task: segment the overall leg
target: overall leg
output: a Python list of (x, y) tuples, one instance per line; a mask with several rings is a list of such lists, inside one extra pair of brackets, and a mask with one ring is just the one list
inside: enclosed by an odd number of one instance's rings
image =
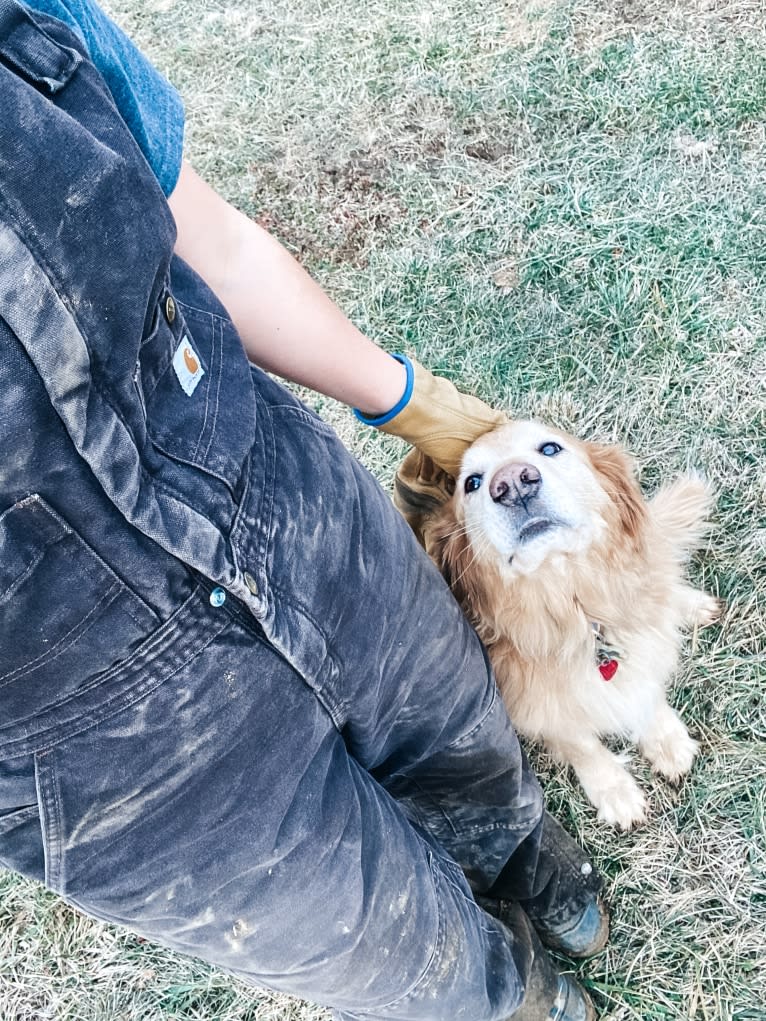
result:
[[(532, 950), (476, 905), (461, 871), (432, 840), (414, 828), (391, 796), (355, 761), (325, 710), (295, 671), (245, 621), (211, 608), (203, 591), (153, 638), (151, 660), (134, 662), (131, 681), (76, 734), (34, 755), (47, 884), (92, 915), (127, 925), (141, 934), (234, 971), (257, 983), (330, 1005), (350, 1016), (440, 1019), (450, 1017), (507, 1018), (520, 1003)], [(34, 858), (13, 861), (13, 846), (0, 838), (0, 856), (16, 867)]]
[[(54, 734), (39, 730), (34, 760), (46, 884), (86, 911), (238, 972), (253, 981), (332, 1005), (350, 1016), (507, 1018), (537, 988), (542, 967), (544, 994), (569, 997), (521, 919), (493, 920), (478, 907), (453, 852), (478, 887), (501, 870), (507, 846), (518, 847), (538, 825), (539, 791), (527, 771), (477, 640), (459, 616), (458, 640), (445, 645), (441, 698), (428, 677), (434, 654), (420, 658), (421, 644), (399, 611), (401, 639), (368, 629), (370, 697), (334, 643), (299, 603), (307, 628), (297, 649), (307, 666), (315, 651), (309, 625), (325, 639), (327, 653), (300, 672), (263, 639), (253, 619), (231, 599), (216, 610), (199, 591), (124, 661), (98, 677), (99, 698), (87, 687), (88, 712), (81, 716), (61, 704)], [(21, 856), (17, 839), (0, 850), (11, 867), (23, 868), (42, 855)], [(428, 569), (413, 592), (427, 604), (436, 577)], [(345, 611), (353, 603), (346, 594), (335, 603)], [(352, 665), (363, 668), (363, 641)], [(442, 585), (447, 612), (457, 608)], [(357, 589), (357, 602), (376, 587)], [(300, 618), (289, 632), (301, 638)]]

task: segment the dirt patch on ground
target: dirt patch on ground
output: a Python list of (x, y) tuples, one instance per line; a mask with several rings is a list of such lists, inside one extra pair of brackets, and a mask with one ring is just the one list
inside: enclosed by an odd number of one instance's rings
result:
[(668, 32), (687, 35), (763, 35), (765, 22), (763, 0), (730, 0), (724, 3), (719, 0), (675, 0), (671, 3), (666, 0), (603, 0), (603, 2), (577, 4), (571, 12), (577, 26), (575, 36), (580, 50), (589, 51), (598, 48), (611, 38), (633, 32)]
[(377, 238), (406, 216), (406, 209), (389, 184), (389, 160), (384, 152), (357, 151), (342, 159), (326, 157), (301, 168), (301, 173), (297, 174), (294, 166), (286, 164), (250, 164), (250, 173), (257, 183), (253, 192), (262, 208), (266, 204), (267, 210), (256, 216), (256, 221), (269, 232), (274, 233), (299, 261), (307, 263), (317, 260), (332, 264), (344, 263), (358, 267), (366, 265)]
[(546, 38), (550, 29), (552, 15), (556, 5), (552, 0), (520, 0), (516, 2), (510, 0), (504, 4), (504, 19), (507, 25), (508, 34), (507, 40), (513, 47), (538, 47)]
[(502, 17), (507, 26), (506, 42), (515, 49), (537, 49), (546, 41), (557, 17), (574, 22), (576, 48), (586, 53), (599, 48), (611, 38), (635, 32), (671, 32), (675, 34), (764, 36), (766, 32), (766, 6), (763, 0), (641, 0), (587, 0), (570, 4), (555, 0), (505, 0)]
[(344, 262), (359, 266), (366, 264), (373, 237), (405, 218), (406, 211), (401, 202), (386, 187), (388, 161), (384, 155), (365, 152), (352, 153), (346, 162), (339, 164), (328, 160), (322, 167), (318, 183), (318, 198), (329, 214), (331, 229), (327, 239), (331, 244), (328, 254), (332, 262)]

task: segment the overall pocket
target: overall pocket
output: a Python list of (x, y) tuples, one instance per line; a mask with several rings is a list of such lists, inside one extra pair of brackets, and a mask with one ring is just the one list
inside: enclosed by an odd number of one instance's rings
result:
[(203, 470), (235, 490), (254, 437), (254, 399), (248, 363), (237, 334), (232, 324), (220, 315), (183, 302), (167, 289), (160, 299), (149, 336), (142, 342), (135, 379), (146, 420), (147, 433), (154, 447), (168, 457)]
[(10, 811), (0, 812), (0, 864), (37, 881), (43, 882), (45, 878), (45, 858), (41, 820), (38, 805), (36, 803)]
[(62, 702), (93, 679), (127, 657), (160, 623), (155, 614), (42, 498), (34, 494), (17, 503), (0, 516), (0, 730), (31, 717), (43, 710)]

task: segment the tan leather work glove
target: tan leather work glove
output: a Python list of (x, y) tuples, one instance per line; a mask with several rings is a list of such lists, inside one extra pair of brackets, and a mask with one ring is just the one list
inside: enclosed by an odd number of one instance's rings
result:
[(415, 448), (405, 457), (395, 476), (394, 503), (410, 524), (421, 544), (425, 545), (424, 529), (430, 516), (452, 495), (464, 452), (480, 436), (508, 420), (507, 416), (491, 408), (479, 399), (462, 393), (446, 378), (434, 375), (412, 359), (410, 363), (413, 374), (411, 395), (402, 410), (377, 426), (383, 431), (403, 438)]
[(455, 478), (459, 472), (462, 457), (466, 449), (480, 436), (508, 420), (504, 414), (491, 408), (476, 397), (463, 394), (446, 378), (434, 375), (411, 359), (414, 376), (412, 395), (403, 409), (379, 428), (383, 431), (401, 437), (430, 458), (445, 472)]

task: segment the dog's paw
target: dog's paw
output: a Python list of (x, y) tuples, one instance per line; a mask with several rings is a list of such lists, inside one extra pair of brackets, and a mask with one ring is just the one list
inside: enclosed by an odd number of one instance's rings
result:
[(707, 593), (701, 593), (696, 608), (693, 622), (696, 626), (703, 627), (711, 624), (720, 619), (725, 611), (726, 607), (726, 603), (722, 600)]
[(690, 770), (699, 748), (698, 743), (690, 737), (684, 728), (683, 733), (677, 732), (667, 736), (662, 740), (644, 746), (642, 750), (651, 764), (653, 771), (663, 776), (672, 783), (678, 784), (681, 780)]
[(637, 784), (627, 772), (621, 777), (612, 779), (612, 783), (598, 792), (593, 792), (591, 798), (598, 810), (597, 818), (601, 821), (625, 832), (646, 821), (646, 799)]

